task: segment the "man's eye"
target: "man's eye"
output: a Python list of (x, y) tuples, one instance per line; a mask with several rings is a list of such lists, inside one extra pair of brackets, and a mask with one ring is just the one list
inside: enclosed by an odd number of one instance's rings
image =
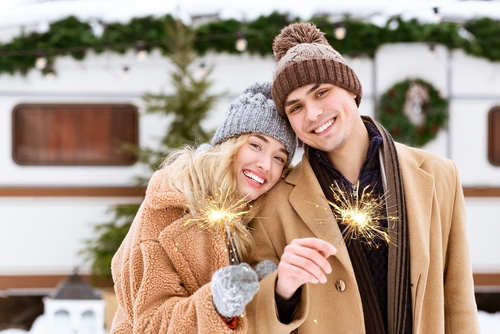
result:
[(293, 113), (299, 110), (300, 110), (301, 106), (300, 105), (296, 105), (291, 107), (290, 107), (288, 111), (289, 114)]
[(323, 90), (319, 91), (316, 95), (318, 97), (320, 97), (324, 95), (327, 91), (328, 90)]

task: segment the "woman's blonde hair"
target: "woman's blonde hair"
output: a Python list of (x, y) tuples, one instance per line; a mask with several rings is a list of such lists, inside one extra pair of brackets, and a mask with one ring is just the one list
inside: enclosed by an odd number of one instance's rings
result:
[[(232, 171), (232, 164), (240, 147), (246, 143), (251, 134), (244, 134), (237, 137), (231, 138), (213, 147), (198, 152), (192, 147), (187, 147), (171, 154), (165, 161), (163, 166), (172, 166), (168, 185), (186, 196), (186, 204), (194, 218), (198, 218), (197, 205), (204, 202), (209, 198), (217, 197), (221, 192), (231, 203), (244, 203), (244, 195), (239, 191), (235, 176)], [(247, 213), (242, 218), (241, 224), (234, 224), (234, 240), (240, 261), (245, 260), (253, 245), (253, 239), (247, 228), (248, 222), (255, 216), (263, 202), (265, 196), (260, 196), (257, 200), (251, 201), (246, 209)]]

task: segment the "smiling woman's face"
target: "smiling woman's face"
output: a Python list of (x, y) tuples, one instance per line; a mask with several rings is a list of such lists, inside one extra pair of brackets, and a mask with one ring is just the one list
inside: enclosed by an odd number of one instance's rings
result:
[(239, 189), (242, 194), (246, 195), (248, 200), (254, 200), (272, 188), (277, 183), (281, 176), (288, 159), (287, 151), (282, 143), (273, 137), (260, 134), (252, 134), (237, 152), (232, 165), (233, 172), (236, 178), (237, 184)]

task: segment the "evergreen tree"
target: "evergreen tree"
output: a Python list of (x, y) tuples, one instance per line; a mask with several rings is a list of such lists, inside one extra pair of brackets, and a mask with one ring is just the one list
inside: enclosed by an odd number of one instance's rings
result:
[(145, 94), (144, 99), (149, 113), (159, 113), (167, 116), (171, 115), (173, 118), (161, 141), (162, 150), (158, 151), (148, 150), (142, 150), (143, 161), (155, 169), (159, 164), (172, 149), (178, 148), (194, 141), (201, 142), (207, 141), (212, 133), (207, 133), (201, 126), (200, 121), (204, 119), (214, 104), (216, 96), (207, 93), (212, 83), (208, 78), (211, 73), (211, 68), (205, 70), (200, 73), (193, 66), (198, 57), (194, 49), (194, 44), (196, 36), (194, 31), (189, 29), (179, 21), (171, 21), (167, 26), (168, 35), (176, 37), (165, 41), (168, 57), (174, 65), (175, 69), (171, 74), (172, 84), (175, 89), (175, 94), (170, 96), (162, 94)]
[[(194, 31), (178, 20), (167, 17), (165, 23), (169, 38), (164, 38), (165, 56), (174, 64), (174, 70), (170, 73), (172, 85), (175, 93), (171, 95), (147, 93), (143, 96), (147, 113), (155, 113), (172, 118), (157, 149), (127, 146), (123, 149), (135, 152), (139, 158), (139, 162), (146, 165), (152, 171), (156, 170), (167, 155), (175, 149), (190, 144), (200, 143), (209, 140), (211, 133), (204, 130), (200, 123), (207, 115), (213, 106), (218, 96), (207, 93), (212, 83), (209, 79), (211, 68), (205, 70), (199, 73), (194, 66), (198, 56), (194, 49), (195, 35)], [(112, 258), (127, 233), (141, 203), (131, 204), (119, 205), (109, 208), (112, 215), (111, 221), (96, 225), (94, 229), (95, 234), (94, 238), (86, 241), (85, 247), (81, 252), (85, 260), (91, 263), (92, 274), (94, 285), (105, 286), (112, 284), (110, 267)], [(137, 178), (143, 185), (149, 176)]]

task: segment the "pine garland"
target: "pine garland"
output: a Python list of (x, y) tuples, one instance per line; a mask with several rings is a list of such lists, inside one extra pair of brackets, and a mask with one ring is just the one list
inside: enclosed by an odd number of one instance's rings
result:
[[(165, 54), (170, 53), (163, 41), (170, 38), (165, 27), (167, 22), (175, 19), (169, 15), (161, 17), (151, 17), (133, 18), (129, 23), (104, 23), (102, 35), (96, 36), (88, 22), (82, 22), (72, 16), (50, 24), (49, 31), (42, 33), (24, 33), (5, 44), (0, 43), (0, 73), (17, 74), (25, 75), (34, 68), (35, 60), (40, 53), (46, 56), (50, 68), (58, 57), (69, 55), (78, 60), (83, 60), (89, 50), (98, 53), (105, 51), (124, 53), (129, 50), (137, 50), (139, 45), (147, 50), (158, 49)], [(345, 17), (341, 23), (346, 28), (347, 36), (341, 40), (334, 39), (333, 24), (327, 16), (310, 18), (324, 33), (332, 46), (345, 56), (354, 57), (363, 56), (373, 58), (380, 46), (386, 43), (411, 42), (419, 42), (444, 45), (449, 49), (462, 49), (468, 54), (494, 61), (500, 61), (500, 22), (487, 18), (469, 21), (462, 24), (446, 22), (438, 24), (421, 24), (416, 20), (403, 21), (399, 18), (393, 19), (383, 27)], [(267, 16), (261, 16), (250, 22), (242, 22), (232, 19), (215, 21), (192, 28), (196, 36), (195, 48), (199, 55), (211, 51), (219, 53), (237, 53), (235, 42), (237, 38), (243, 37), (248, 41), (247, 53), (262, 55), (272, 55), (271, 43), (273, 39), (285, 25), (298, 20), (286, 14), (274, 12)]]

